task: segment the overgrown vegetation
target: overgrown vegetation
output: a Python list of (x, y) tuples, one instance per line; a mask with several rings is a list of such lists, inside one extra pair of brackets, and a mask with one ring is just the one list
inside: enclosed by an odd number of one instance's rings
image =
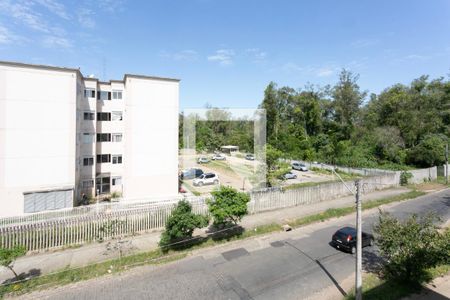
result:
[(372, 94), (368, 96), (366, 92), (361, 90), (358, 84), (358, 76), (344, 69), (340, 75), (339, 80), (335, 85), (321, 88), (308, 86), (301, 90), (285, 87), (278, 88), (273, 82), (266, 87), (261, 107), (267, 110), (267, 140), (270, 145), (292, 158), (312, 161), (316, 160), (329, 163), (354, 167), (382, 167), (390, 169), (404, 169), (405, 164), (421, 167), (427, 167), (444, 163), (444, 150), (450, 131), (450, 81), (442, 78), (431, 80), (425, 75), (407, 85), (397, 84), (387, 88), (378, 95)]
[(374, 228), (375, 240), (381, 255), (385, 262), (382, 269), (382, 276), (387, 279), (417, 285), (429, 281), (431, 279), (428, 269), (433, 268), (439, 265), (450, 263), (450, 234), (440, 232), (435, 224), (436, 218), (432, 215), (428, 215), (420, 218), (414, 215), (403, 221), (398, 220), (386, 212), (380, 211), (379, 222)]

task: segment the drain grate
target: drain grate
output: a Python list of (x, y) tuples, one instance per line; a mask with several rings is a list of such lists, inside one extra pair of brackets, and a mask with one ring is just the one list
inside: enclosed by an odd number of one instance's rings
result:
[(273, 247), (277, 247), (275, 248), (279, 247), (283, 247), (285, 245), (284, 242), (280, 241), (276, 241), (269, 244)]
[(242, 248), (237, 248), (239, 249), (236, 249), (225, 252), (222, 253), (222, 256), (228, 261), (239, 258), (240, 257), (249, 255), (249, 253), (246, 249)]

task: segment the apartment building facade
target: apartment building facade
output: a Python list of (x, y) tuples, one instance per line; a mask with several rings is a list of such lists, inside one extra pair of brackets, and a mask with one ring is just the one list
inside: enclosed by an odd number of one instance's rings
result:
[(95, 78), (86, 78), (76, 69), (7, 62), (0, 62), (0, 217), (71, 207), (79, 204), (83, 194), (90, 197), (115, 193), (125, 201), (172, 198), (178, 194), (178, 98), (179, 80), (175, 79), (126, 74), (122, 80), (101, 81)]

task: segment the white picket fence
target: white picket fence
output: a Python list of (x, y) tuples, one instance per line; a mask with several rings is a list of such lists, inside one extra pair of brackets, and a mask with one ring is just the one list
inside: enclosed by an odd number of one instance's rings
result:
[[(176, 204), (180, 199), (156, 203), (148, 202), (139, 202), (124, 204), (104, 204), (35, 214), (17, 217), (0, 219), (0, 247), (11, 248), (17, 245), (22, 245), (30, 251), (44, 251), (52, 249), (82, 244), (98, 240), (104, 240), (123, 235), (133, 235), (162, 229)], [(251, 200), (248, 204), (248, 209), (251, 214), (282, 208), (328, 201), (351, 194), (348, 188), (354, 189), (354, 182), (348, 181), (345, 185), (341, 182), (332, 182), (289, 190), (271, 189), (250, 193)], [(363, 178), (362, 183), (363, 193), (399, 186), (399, 172), (387, 172), (379, 175)], [(194, 213), (208, 215), (208, 210), (205, 197), (191, 197), (186, 199), (192, 204)], [(437, 174), (435, 170), (419, 171), (417, 177)]]

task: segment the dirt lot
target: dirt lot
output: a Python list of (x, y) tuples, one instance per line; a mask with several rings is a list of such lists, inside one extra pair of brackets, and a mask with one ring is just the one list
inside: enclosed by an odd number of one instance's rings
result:
[[(239, 190), (250, 191), (253, 187), (251, 182), (251, 178), (254, 177), (257, 171), (258, 161), (250, 161), (234, 155), (232, 156), (226, 155), (226, 161), (211, 161), (205, 164), (197, 164), (196, 159), (201, 156), (212, 157), (211, 153), (210, 155), (200, 155), (180, 156), (180, 169), (187, 169), (192, 167), (202, 169), (205, 173), (210, 172), (218, 174), (220, 182), (219, 184), (231, 186)], [(313, 182), (323, 182), (337, 179), (331, 175), (323, 174), (312, 171), (303, 172), (295, 170), (291, 171), (298, 176), (297, 178), (288, 180), (282, 183), (282, 186), (286, 186), (294, 184)], [(196, 194), (208, 194), (219, 186), (216, 185), (207, 185), (200, 187), (193, 186), (193, 179), (183, 181), (185, 189), (186, 190)]]

